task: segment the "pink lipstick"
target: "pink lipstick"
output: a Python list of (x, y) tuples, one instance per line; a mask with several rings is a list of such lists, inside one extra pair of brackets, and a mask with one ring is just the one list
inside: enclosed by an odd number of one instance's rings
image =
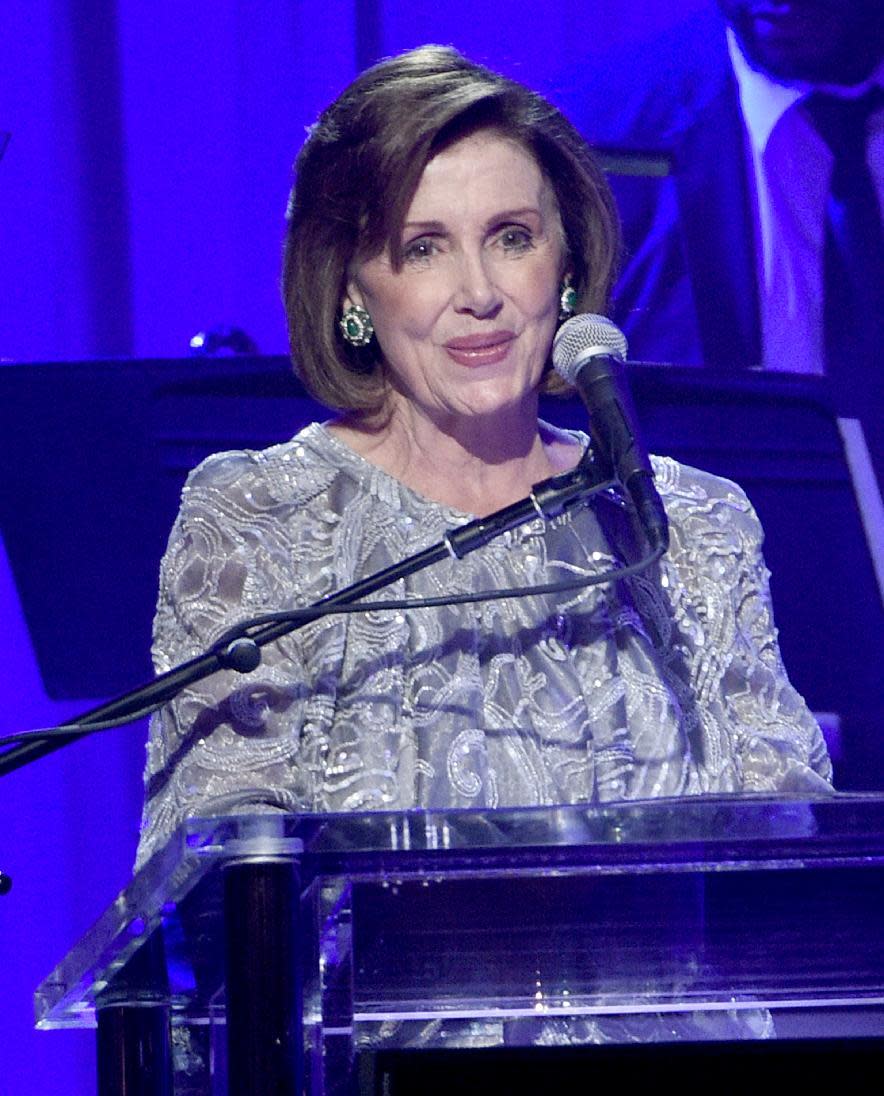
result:
[(451, 358), (460, 364), (470, 366), (495, 364), (505, 359), (515, 338), (515, 334), (510, 331), (499, 331), (475, 335), (456, 337), (444, 344), (444, 348)]

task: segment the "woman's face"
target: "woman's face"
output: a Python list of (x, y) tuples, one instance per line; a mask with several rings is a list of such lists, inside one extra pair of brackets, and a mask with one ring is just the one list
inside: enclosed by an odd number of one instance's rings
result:
[(482, 130), (451, 145), (428, 163), (406, 217), (401, 244), (402, 268), (394, 270), (387, 252), (352, 267), (346, 303), (360, 304), (370, 313), (388, 373), (393, 408), (423, 415), (441, 427), (462, 416), (483, 416), (521, 404), (532, 407), (557, 322), (561, 279), (565, 265), (564, 238), (555, 196), (530, 151), (496, 130)]

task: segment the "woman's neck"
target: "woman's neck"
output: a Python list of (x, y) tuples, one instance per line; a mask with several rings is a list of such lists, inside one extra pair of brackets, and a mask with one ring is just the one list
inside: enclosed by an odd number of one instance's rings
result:
[(574, 466), (579, 458), (579, 448), (568, 435), (538, 423), (535, 407), (529, 416), (522, 407), (517, 414), (496, 413), (490, 421), (480, 417), (443, 424), (432, 423), (416, 415), (394, 414), (374, 423), (352, 415), (329, 425), (332, 432), (359, 454), (423, 496), (467, 513), (485, 516), (526, 496), (535, 483)]

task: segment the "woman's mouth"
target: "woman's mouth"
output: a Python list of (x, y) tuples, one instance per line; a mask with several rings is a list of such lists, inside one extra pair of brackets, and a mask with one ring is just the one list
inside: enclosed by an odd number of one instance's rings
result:
[(453, 338), (444, 344), (444, 349), (453, 360), (460, 364), (470, 366), (495, 364), (505, 359), (516, 337), (514, 333), (509, 331), (501, 331), (491, 333)]

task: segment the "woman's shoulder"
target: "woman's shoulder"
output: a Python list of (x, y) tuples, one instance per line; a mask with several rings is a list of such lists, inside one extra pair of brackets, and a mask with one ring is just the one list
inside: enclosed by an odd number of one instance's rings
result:
[(197, 498), (224, 497), (230, 500), (238, 500), (247, 507), (271, 507), (275, 504), (303, 506), (327, 491), (341, 471), (327, 432), (320, 423), (311, 423), (289, 440), (261, 450), (234, 450), (217, 453), (206, 458), (189, 473), (183, 489), (184, 502)]
[(710, 536), (717, 541), (733, 539), (735, 544), (744, 550), (751, 545), (759, 546), (763, 538), (763, 531), (753, 506), (744, 489), (735, 481), (680, 462), (670, 457), (651, 456), (657, 490), (666, 510), (674, 536), (686, 545), (704, 543)]
[(672, 504), (718, 502), (740, 511), (752, 509), (744, 489), (733, 480), (680, 462), (671, 457), (652, 455), (651, 460), (656, 486), (663, 500)]

